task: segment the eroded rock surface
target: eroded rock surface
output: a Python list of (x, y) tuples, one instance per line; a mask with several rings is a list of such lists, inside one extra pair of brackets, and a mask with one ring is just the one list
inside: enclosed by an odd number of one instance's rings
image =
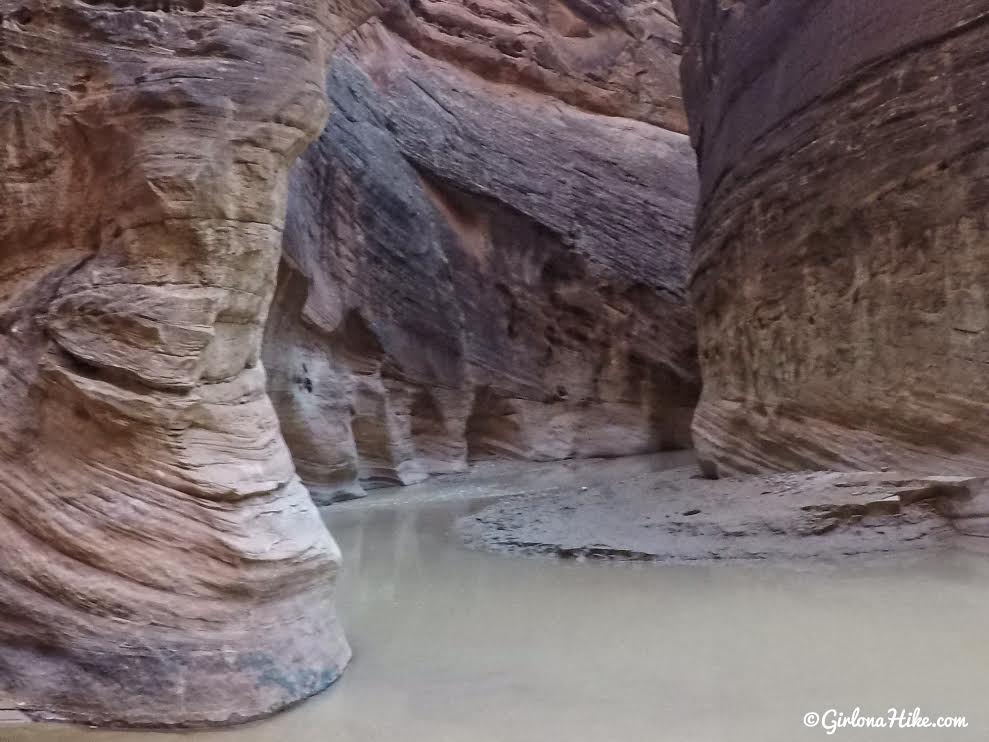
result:
[(322, 689), (338, 676), (350, 655), (334, 614), (333, 581), (339, 554), (293, 469), (266, 388), (258, 351), (281, 249), (288, 165), (325, 124), (324, 78), (328, 56), (338, 38), (370, 14), (370, 2), (317, 0), (114, 2), (67, 0), (0, 0), (0, 543), (0, 690), (40, 715), (90, 722), (165, 725), (237, 721), (265, 714)]
[(293, 171), (285, 260), (265, 346), (271, 394), (301, 475), (320, 501), (361, 494), (365, 485), (417, 482), (432, 473), (462, 471), (469, 460), (493, 456), (542, 460), (628, 454), (687, 446), (697, 383), (693, 322), (683, 298), (695, 186), (694, 166), (676, 93), (677, 30), (666, 3), (459, 2), (421, 2), (362, 27), (335, 57), (328, 90), (336, 116)]
[(701, 202), (691, 287), (698, 314), (704, 393), (693, 425), (696, 444), (710, 474), (794, 468), (902, 469), (930, 473), (985, 474), (989, 467), (989, 440), (985, 424), (989, 312), (986, 299), (989, 130), (985, 125), (989, 1), (814, 0), (731, 2), (682, 0), (677, 6), (685, 31), (684, 85), (693, 139), (701, 166)]

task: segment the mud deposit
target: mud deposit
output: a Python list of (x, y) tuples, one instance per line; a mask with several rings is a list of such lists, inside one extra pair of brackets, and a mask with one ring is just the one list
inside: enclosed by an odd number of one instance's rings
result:
[[(770, 562), (698, 562), (691, 565), (519, 558), (466, 549), (454, 523), (486, 507), (500, 491), (514, 492), (523, 481), (580, 489), (623, 480), (633, 463), (609, 463), (589, 469), (521, 469), (504, 474), (502, 491), (490, 480), (464, 478), (427, 491), (401, 491), (331, 508), (324, 512), (344, 551), (346, 567), (340, 585), (340, 605), (356, 659), (338, 686), (274, 719), (242, 728), (189, 734), (119, 733), (54, 726), (0, 728), (3, 742), (497, 742), (799, 742), (803, 740), (982, 740), (989, 732), (984, 680), (989, 654), (984, 638), (989, 609), (989, 564), (982, 557), (937, 549), (895, 554), (876, 560), (802, 561), (800, 568)], [(964, 730), (840, 730), (834, 738), (802, 724), (805, 713), (835, 708), (850, 713), (855, 708), (883, 714), (893, 706), (969, 717)]]

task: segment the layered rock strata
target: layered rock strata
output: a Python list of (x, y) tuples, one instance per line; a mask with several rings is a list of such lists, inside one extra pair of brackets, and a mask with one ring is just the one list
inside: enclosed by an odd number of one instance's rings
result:
[(677, 9), (685, 30), (684, 85), (693, 141), (700, 162), (701, 198), (691, 287), (698, 317), (704, 391), (694, 424), (694, 440), (709, 474), (800, 468), (879, 469), (971, 474), (989, 472), (989, 442), (984, 423), (989, 359), (986, 204), (989, 199), (989, 129), (985, 124), (989, 1), (977, 0), (730, 2), (682, 0)]
[(401, 7), (350, 37), (334, 59), (328, 92), (337, 115), (293, 172), (281, 283), (264, 344), (270, 391), (301, 475), (321, 501), (361, 494), (367, 485), (417, 482), (432, 473), (464, 470), (469, 460), (493, 456), (541, 460), (630, 454), (689, 445), (689, 421), (698, 390), (693, 323), (683, 295), (696, 179), (675, 81), (679, 33), (667, 4), (617, 3), (607, 8), (575, 3), (492, 2), (466, 3), (454, 0)]
[(0, 469), (0, 691), (38, 715), (94, 723), (158, 725), (230, 722), (263, 715), (323, 689), (339, 675), (350, 655), (334, 613), (333, 584), (339, 554), (293, 468), (266, 390), (258, 351), (279, 260), (289, 165), (325, 123), (324, 71), (335, 41), (369, 15), (370, 2), (318, 0), (131, 0), (0, 0)]

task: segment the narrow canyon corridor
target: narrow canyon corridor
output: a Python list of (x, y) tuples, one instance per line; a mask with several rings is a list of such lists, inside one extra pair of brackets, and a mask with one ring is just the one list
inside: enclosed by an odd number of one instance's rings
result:
[(0, 742), (795, 742), (803, 740), (988, 740), (985, 631), (989, 607), (989, 0), (0, 0)]
[[(955, 552), (927, 552), (865, 561), (762, 566), (734, 563), (675, 566), (506, 557), (466, 549), (455, 535), (454, 521), (493, 502), (489, 479), (438, 487), (434, 494), (392, 489), (361, 501), (325, 509), (324, 516), (341, 543), (345, 565), (340, 581), (340, 611), (356, 655), (353, 666), (331, 691), (273, 719), (231, 730), (177, 734), (98, 731), (40, 725), (0, 729), (4, 742), (325, 742), (522, 742), (569, 741), (788, 742), (826, 738), (822, 729), (803, 729), (802, 714), (827, 707), (885, 709), (902, 702), (954, 713), (983, 708), (982, 679), (989, 655), (982, 638), (989, 605), (989, 563), (982, 556)], [(533, 486), (578, 488), (686, 463), (680, 455), (662, 461), (595, 462), (588, 466), (543, 465), (497, 474), (507, 493)], [(968, 729), (952, 730), (950, 739), (983, 740), (989, 732), (989, 720), (972, 718)], [(912, 739), (913, 729), (888, 738)]]

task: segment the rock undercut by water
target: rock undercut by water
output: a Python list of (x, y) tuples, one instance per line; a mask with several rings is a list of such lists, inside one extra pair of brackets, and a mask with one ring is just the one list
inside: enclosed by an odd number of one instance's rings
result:
[(283, 266), (264, 350), (270, 392), (301, 476), (321, 502), (360, 495), (366, 487), (419, 482), (432, 474), (462, 471), (479, 459), (553, 460), (634, 454), (690, 446), (689, 424), (698, 393), (695, 331), (685, 292), (697, 176), (677, 89), (679, 34), (669, 3), (506, 0), (431, 0), (396, 9), (349, 36), (335, 54), (327, 90), (336, 116), (293, 170)]
[(325, 688), (341, 673), (351, 654), (335, 617), (333, 591), (339, 553), (297, 476), (266, 392), (259, 347), (279, 259), (289, 165), (325, 124), (325, 67), (336, 40), (375, 10), (361, 0), (278, 0), (120, 3), (95, 0), (0, 0), (0, 445), (0, 690), (40, 716), (98, 724), (189, 725), (234, 722), (265, 715)]

